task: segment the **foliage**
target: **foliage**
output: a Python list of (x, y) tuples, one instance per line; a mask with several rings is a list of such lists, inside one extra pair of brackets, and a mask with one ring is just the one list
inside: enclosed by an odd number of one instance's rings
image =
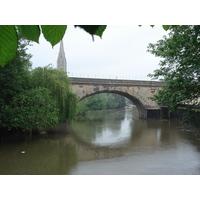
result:
[(70, 121), (74, 119), (75, 118), (76, 108), (77, 99), (75, 95), (71, 92), (69, 79), (68, 78), (65, 72), (61, 70), (53, 69), (50, 65), (48, 66), (43, 68), (39, 67), (33, 70), (32, 73), (32, 85), (34, 88), (41, 87), (41, 86), (46, 88), (50, 90), (52, 94), (52, 96), (56, 103), (56, 106), (59, 110), (59, 122), (65, 121), (66, 120)]
[(106, 109), (113, 109), (124, 108), (126, 104), (125, 99), (123, 96), (115, 94), (106, 94), (107, 98), (106, 107)]
[(56, 125), (60, 122), (66, 120), (70, 121), (75, 118), (76, 112), (76, 106), (77, 100), (75, 95), (70, 91), (70, 84), (65, 72), (50, 68), (51, 67), (39, 68), (32, 71), (30, 69), (31, 65), (30, 58), (32, 56), (26, 53), (26, 48), (29, 43), (26, 39), (21, 38), (19, 42), (16, 56), (4, 67), (0, 67), (0, 131), (5, 133), (9, 129), (13, 130), (13, 132), (17, 129), (29, 130), (33, 128), (44, 127), (51, 127)]
[(162, 40), (160, 40), (155, 44), (149, 44), (148, 51), (157, 56), (161, 58), (160, 65), (160, 69), (155, 70), (154, 73), (149, 75), (151, 77), (157, 79), (161, 78), (166, 84), (163, 90), (161, 90), (155, 95), (153, 99), (160, 103), (167, 104), (172, 112), (179, 106), (184, 104), (185, 105), (195, 106), (199, 105), (198, 99), (200, 96), (200, 64), (199, 60), (200, 52), (200, 38), (196, 36), (199, 26), (187, 26), (181, 26), (171, 27), (168, 37), (164, 36)]
[(24, 90), (29, 88), (30, 86), (30, 74), (29, 69), (31, 65), (30, 61), (31, 55), (27, 54), (26, 51), (26, 46), (27, 46), (29, 42), (23, 39), (20, 39), (17, 51), (17, 54), (14, 59), (13, 59), (3, 68), (0, 67), (0, 106), (9, 104), (13, 97), (18, 94)]
[(84, 115), (86, 111), (91, 110), (96, 110), (113, 109), (124, 108), (126, 104), (125, 102), (125, 98), (123, 96), (115, 94), (104, 93), (100, 93), (100, 94), (93, 95), (81, 101), (78, 106), (78, 113)]
[(3, 106), (3, 107), (0, 119), (1, 119), (1, 125), (10, 129), (13, 127), (18, 128), (23, 128), (23, 130), (29, 130), (33, 128), (46, 127), (54, 127), (58, 122), (58, 110), (56, 107), (56, 103), (54, 99), (52, 98), (50, 90), (47, 89), (42, 87), (38, 87), (33, 89), (25, 90), (19, 94), (14, 97), (11, 104), (9, 105)]
[[(59, 42), (61, 41), (64, 35), (67, 28), (67, 25), (40, 25), (42, 26), (36, 25), (0, 25), (0, 66), (3, 66), (7, 64), (10, 60), (14, 58), (17, 52), (17, 48), (19, 36), (20, 35), (29, 40), (39, 43), (39, 38), (41, 33), (43, 34), (46, 40), (50, 42), (52, 46), (54, 46)], [(76, 27), (79, 27), (83, 29), (92, 35), (96, 35), (101, 37), (106, 27), (105, 25), (97, 25), (93, 26), (83, 25), (76, 25)]]
[(79, 27), (83, 29), (87, 32), (92, 35), (93, 40), (94, 40), (94, 37), (93, 36), (96, 35), (102, 37), (102, 35), (105, 30), (107, 26), (105, 25), (75, 25), (75, 27)]
[[(42, 32), (46, 40), (50, 42), (52, 46), (56, 45), (57, 43), (61, 41), (66, 31), (67, 27), (67, 25), (0, 25), (0, 66), (4, 66), (6, 64), (15, 56), (17, 51), (18, 35), (20, 34), (25, 38), (32, 41), (39, 43), (39, 38)], [(94, 40), (94, 35), (101, 37), (105, 30), (107, 26), (105, 25), (75, 25), (75, 27), (78, 27), (84, 30), (91, 35)], [(178, 25), (162, 25), (163, 29), (167, 31), (167, 30), (174, 27), (178, 27)], [(199, 33), (200, 29), (200, 26), (196, 26), (195, 32), (195, 36), (197, 37)], [(149, 26), (154, 27), (154, 24)]]
[(11, 59), (15, 57), (17, 50), (18, 40), (16, 31), (14, 26), (8, 25), (10, 26), (2, 25), (0, 27), (0, 66), (3, 66), (8, 63)]
[(95, 95), (88, 97), (87, 106), (90, 110), (101, 110), (105, 109), (106, 105), (105, 96), (102, 96), (102, 94), (98, 94), (96, 95)]

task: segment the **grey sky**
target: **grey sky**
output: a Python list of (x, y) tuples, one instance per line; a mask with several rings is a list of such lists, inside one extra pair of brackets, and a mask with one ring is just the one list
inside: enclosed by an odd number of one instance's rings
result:
[[(74, 28), (74, 26), (68, 26), (66, 33), (63, 40), (64, 44), (65, 53), (67, 61), (67, 70), (69, 76), (97, 78), (108, 78), (129, 79), (136, 79), (149, 80), (147, 74), (151, 73), (159, 67), (158, 64), (160, 59), (147, 52), (147, 45), (150, 43), (154, 43), (163, 37), (167, 32), (162, 29), (161, 25), (157, 25), (153, 28), (147, 25), (140, 27), (137, 25), (129, 25), (131, 26), (123, 25), (108, 25), (107, 28), (103, 34), (102, 39), (95, 36), (94, 41), (92, 41), (92, 37), (82, 29), (78, 28)], [(28, 49), (33, 56), (31, 60), (33, 63), (33, 67), (44, 66), (51, 64), (56, 68), (56, 64), (59, 48), (59, 44), (52, 49), (51, 45), (41, 37), (40, 40), (40, 44), (34, 43), (34, 45)]]

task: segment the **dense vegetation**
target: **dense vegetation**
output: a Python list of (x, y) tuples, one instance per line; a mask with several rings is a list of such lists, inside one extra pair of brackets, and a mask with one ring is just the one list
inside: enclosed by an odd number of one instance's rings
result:
[(51, 95), (54, 100), (56, 104), (57, 109), (59, 110), (58, 121), (61, 122), (66, 120), (70, 121), (74, 119), (75, 119), (76, 112), (76, 108), (77, 100), (76, 95), (71, 92), (69, 79), (67, 77), (65, 72), (60, 70), (54, 69), (50, 66), (48, 66), (43, 68), (39, 67), (33, 70), (32, 71), (32, 76), (31, 74), (32, 80), (32, 87), (37, 88), (42, 86), (42, 87), (46, 88), (51, 91)]
[(123, 96), (115, 94), (107, 93), (101, 93), (99, 94), (93, 95), (88, 97), (84, 99), (80, 102), (79, 101), (78, 108), (78, 113), (84, 115), (85, 115), (88, 110), (100, 110), (113, 109), (124, 108), (126, 104), (126, 100)]
[(30, 55), (26, 53), (26, 49), (29, 42), (24, 39), (21, 39), (18, 45), (17, 56), (5, 66), (0, 68), (0, 132), (3, 133), (10, 131), (10, 132), (18, 130), (31, 130), (34, 128), (40, 128), (53, 127), (63, 121), (72, 121), (75, 117), (77, 100), (75, 94), (72, 93), (69, 86), (70, 84), (65, 72), (60, 70), (54, 69), (50, 66), (42, 68), (41, 67), (31, 70)]
[[(187, 107), (187, 109), (193, 109), (198, 110), (200, 103), (200, 59), (199, 61), (200, 53), (200, 38), (198, 35), (199, 26), (184, 25), (182, 26), (171, 27), (168, 36), (164, 36), (162, 40), (158, 40), (156, 44), (149, 44), (148, 49), (152, 54), (161, 58), (160, 64), (160, 68), (154, 71), (150, 76), (155, 79), (159, 79), (163, 80), (166, 84), (163, 90), (158, 92), (153, 99), (159, 103), (167, 105), (170, 109), (170, 111), (173, 111), (180, 107)], [(196, 114), (192, 117), (199, 120), (200, 116), (200, 112), (196, 112)]]

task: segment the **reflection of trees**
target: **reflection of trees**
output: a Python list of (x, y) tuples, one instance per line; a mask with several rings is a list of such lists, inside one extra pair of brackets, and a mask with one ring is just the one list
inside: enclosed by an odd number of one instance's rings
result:
[[(105, 147), (93, 145), (88, 139), (89, 138), (96, 137), (92, 125), (93, 125), (92, 121), (81, 122), (78, 127), (78, 133), (73, 127), (66, 129), (66, 123), (56, 129), (57, 134), (49, 136), (45, 138), (34, 138), (30, 141), (23, 142), (17, 142), (9, 144), (2, 144), (0, 147), (0, 174), (70, 174), (70, 173), (79, 161), (84, 161), (105, 159), (119, 157), (123, 156), (125, 153), (129, 152), (146, 151), (153, 150), (157, 148), (167, 148), (171, 147), (174, 148), (184, 138), (200, 151), (200, 136), (196, 135), (191, 132), (181, 131), (178, 127), (177, 121), (169, 120), (170, 121), (149, 120), (137, 120), (131, 122), (128, 128), (131, 132), (131, 137), (121, 145), (117, 145), (112, 147), (106, 146)], [(93, 126), (100, 125), (96, 128), (101, 131), (106, 127), (113, 129), (106, 121), (103, 125), (97, 121), (96, 121)], [(125, 121), (129, 119), (129, 115), (125, 114)], [(124, 126), (118, 122), (117, 126)], [(25, 151), (25, 154), (22, 154), (21, 151)], [(124, 117), (122, 113), (122, 119)]]
[(179, 136), (178, 131), (172, 121), (146, 120), (140, 120), (136, 122), (138, 123), (134, 123), (134, 127), (133, 125), (131, 140), (134, 145), (139, 146), (158, 146), (165, 145), (171, 143), (176, 142)]
[(125, 113), (123, 109), (121, 110), (111, 110), (107, 111), (109, 110), (97, 111), (90, 111), (88, 116), (88, 120), (94, 121), (105, 122), (113, 121), (118, 120), (123, 120), (125, 116)]
[[(60, 139), (48, 139), (38, 138), (34, 141), (27, 141), (23, 143), (13, 144), (10, 147), (9, 151), (5, 151), (1, 154), (0, 159), (0, 174), (18, 174), (25, 175), (23, 174), (35, 175), (68, 174), (71, 168), (76, 165), (77, 161), (76, 149), (74, 144), (72, 144), (66, 140)], [(22, 150), (26, 152), (23, 155), (21, 152)]]
[(125, 114), (124, 110), (115, 110), (113, 111), (100, 111), (90, 112), (87, 119), (75, 122), (73, 125), (73, 130), (77, 136), (83, 139), (83, 140), (87, 140), (91, 141), (95, 140), (96, 137), (100, 136), (106, 131), (115, 132), (120, 131), (121, 127), (121, 124), (125, 118)]

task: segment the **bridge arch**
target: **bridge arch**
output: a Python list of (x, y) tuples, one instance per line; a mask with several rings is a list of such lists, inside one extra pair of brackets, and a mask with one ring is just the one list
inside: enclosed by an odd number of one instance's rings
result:
[(81, 101), (86, 98), (90, 96), (91, 96), (102, 93), (110, 93), (117, 94), (123, 96), (127, 98), (134, 103), (137, 109), (138, 109), (139, 117), (140, 118), (146, 118), (147, 112), (147, 111), (145, 107), (140, 100), (133, 96), (127, 93), (121, 91), (111, 90), (105, 90), (101, 91), (98, 91), (93, 93), (87, 94), (81, 98), (80, 99), (79, 101)]
[(128, 80), (106, 79), (83, 78), (71, 77), (71, 86), (72, 92), (74, 92), (80, 100), (81, 100), (89, 96), (100, 93), (113, 93), (121, 95), (131, 100), (136, 106), (138, 110), (139, 116), (141, 118), (146, 118), (149, 116), (147, 116), (149, 112), (159, 112), (159, 106), (156, 102), (151, 100), (149, 97), (153, 97), (165, 84), (161, 82), (153, 81), (148, 81)]

